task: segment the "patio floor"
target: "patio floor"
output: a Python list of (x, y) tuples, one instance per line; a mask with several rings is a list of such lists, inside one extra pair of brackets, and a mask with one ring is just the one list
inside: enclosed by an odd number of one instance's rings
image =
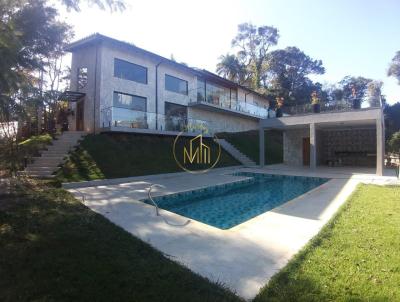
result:
[[(293, 255), (301, 249), (321, 228), (332, 216), (352, 192), (359, 182), (364, 182), (381, 184), (396, 183), (395, 177), (390, 175), (383, 177), (375, 176), (372, 169), (340, 168), (321, 167), (314, 170), (307, 168), (295, 168), (282, 165), (273, 165), (262, 169), (234, 168), (215, 169), (205, 174), (178, 173), (138, 177), (119, 180), (90, 182), (85, 184), (69, 185), (69, 190), (79, 198), (84, 197), (85, 205), (106, 217), (111, 221), (160, 250), (168, 257), (188, 267), (193, 271), (214, 281), (220, 282), (245, 299), (252, 299), (275, 273), (281, 269)], [(262, 214), (228, 230), (223, 230), (192, 220), (187, 224), (188, 218), (160, 209), (161, 216), (156, 216), (154, 207), (138, 201), (146, 197), (149, 184), (156, 183), (164, 185), (166, 189), (154, 189), (154, 195), (162, 195), (235, 181), (243, 178), (230, 173), (239, 171), (250, 171), (277, 174), (328, 177), (332, 179), (319, 187), (268, 212)]]

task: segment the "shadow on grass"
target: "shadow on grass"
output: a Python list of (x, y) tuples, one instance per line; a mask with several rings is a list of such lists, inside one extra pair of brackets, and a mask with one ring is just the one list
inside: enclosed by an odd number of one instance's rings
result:
[(58, 189), (48, 189), (40, 193), (20, 194), (9, 197), (14, 200), (13, 204), (0, 212), (0, 301), (50, 300), (79, 301), (240, 301), (233, 294), (165, 258), (162, 254), (76, 201), (69, 193)]

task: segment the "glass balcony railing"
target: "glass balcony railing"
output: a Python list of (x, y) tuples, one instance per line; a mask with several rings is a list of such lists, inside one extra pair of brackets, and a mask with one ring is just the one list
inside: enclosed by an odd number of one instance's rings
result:
[(109, 107), (101, 110), (101, 122), (103, 128), (112, 127), (120, 127), (142, 129), (166, 131), (212, 134), (211, 131), (213, 123), (209, 121), (196, 119), (192, 119), (184, 117), (152, 113), (115, 107)]
[(266, 108), (247, 102), (243, 100), (237, 100), (236, 94), (222, 93), (217, 93), (213, 94), (212, 92), (207, 92), (206, 98), (204, 95), (204, 91), (198, 90), (202, 92), (197, 92), (197, 100), (190, 103), (193, 104), (208, 104), (220, 107), (221, 108), (235, 111), (252, 115), (262, 118), (266, 118), (268, 115), (268, 108)]
[(288, 115), (294, 115), (309, 114), (323, 112), (336, 112), (351, 111), (370, 108), (381, 108), (382, 104), (381, 105), (381, 100), (372, 101), (368, 102), (368, 101), (361, 102), (357, 100), (339, 100), (341, 101), (327, 102), (320, 102), (317, 107), (316, 107), (311, 104), (304, 104), (284, 105), (282, 108), (282, 113)]

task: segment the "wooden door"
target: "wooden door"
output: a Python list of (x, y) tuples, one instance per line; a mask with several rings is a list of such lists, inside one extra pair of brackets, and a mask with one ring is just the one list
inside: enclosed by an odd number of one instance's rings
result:
[(303, 147), (302, 145), (303, 153), (303, 165), (305, 166), (309, 166), (310, 164), (310, 138), (308, 137), (304, 138), (303, 139)]
[(84, 101), (82, 100), (77, 103), (76, 112), (76, 130), (79, 131), (84, 131)]

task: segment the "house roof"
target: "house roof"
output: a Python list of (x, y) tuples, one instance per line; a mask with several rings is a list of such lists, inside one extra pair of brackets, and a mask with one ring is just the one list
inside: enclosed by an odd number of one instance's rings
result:
[(198, 76), (207, 78), (211, 78), (215, 80), (226, 84), (227, 85), (240, 88), (245, 90), (265, 99), (265, 96), (250, 89), (244, 86), (238, 84), (232, 81), (226, 79), (216, 74), (211, 72), (204, 69), (193, 68), (186, 65), (161, 56), (146, 50), (135, 45), (131, 43), (119, 40), (97, 33), (91, 35), (71, 43), (65, 47), (65, 51), (73, 52), (78, 49), (97, 44), (103, 42), (109, 43), (113, 45), (135, 51), (140, 53), (151, 57), (161, 62), (167, 63), (171, 65), (185, 70)]

